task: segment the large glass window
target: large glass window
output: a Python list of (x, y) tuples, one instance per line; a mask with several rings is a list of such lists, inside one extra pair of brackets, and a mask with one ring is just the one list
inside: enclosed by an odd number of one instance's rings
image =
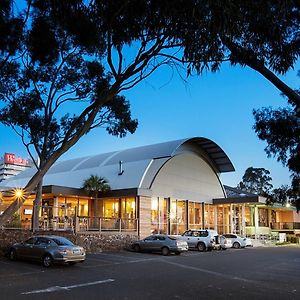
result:
[(122, 205), (121, 214), (121, 218), (124, 219), (134, 219), (136, 216), (136, 207), (135, 198), (133, 197), (131, 198), (122, 198), (121, 201), (121, 207)]
[(246, 206), (245, 209), (245, 226), (254, 226), (254, 209), (255, 211), (254, 207), (248, 206)]
[(214, 221), (214, 206), (209, 204), (205, 203), (205, 209), (204, 213), (205, 223), (205, 228), (208, 229), (214, 229), (215, 226)]
[(170, 234), (178, 234), (177, 227), (178, 222), (177, 217), (177, 200), (175, 199), (171, 199), (170, 202), (170, 215), (169, 213), (170, 219)]
[(189, 223), (188, 228), (191, 229), (202, 229), (202, 203), (195, 202), (189, 201), (189, 206), (188, 204), (189, 210)]
[(198, 228), (203, 229), (202, 226), (203, 228), (203, 223), (202, 216), (203, 212), (202, 211), (202, 203), (196, 203), (194, 204), (195, 210), (195, 223), (196, 227), (200, 227)]
[(119, 199), (104, 199), (103, 202), (103, 216), (106, 218), (119, 218)]
[(166, 234), (167, 232), (167, 198), (159, 198), (159, 233), (163, 233)]
[(167, 233), (167, 198), (153, 197), (151, 200), (151, 232), (154, 233)]
[(258, 208), (258, 212), (259, 224), (260, 227), (268, 227), (268, 210), (264, 208)]
[(181, 234), (182, 233), (187, 229), (186, 226), (186, 201), (182, 200), (178, 200), (177, 203), (177, 213), (178, 229), (177, 234)]

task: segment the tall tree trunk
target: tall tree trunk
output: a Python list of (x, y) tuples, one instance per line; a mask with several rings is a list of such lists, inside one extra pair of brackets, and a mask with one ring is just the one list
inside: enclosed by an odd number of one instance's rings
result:
[(263, 76), (276, 87), (286, 96), (291, 100), (292, 100), (295, 105), (299, 108), (300, 108), (300, 95), (288, 86), (271, 71), (262, 64), (256, 63), (252, 63), (252, 62), (248, 64), (248, 66), (258, 72)]
[(32, 228), (33, 232), (38, 231), (39, 229), (39, 215), (42, 199), (42, 193), (43, 179), (41, 179), (37, 186), (36, 193), (36, 197), (34, 201), (33, 209), (32, 222)]

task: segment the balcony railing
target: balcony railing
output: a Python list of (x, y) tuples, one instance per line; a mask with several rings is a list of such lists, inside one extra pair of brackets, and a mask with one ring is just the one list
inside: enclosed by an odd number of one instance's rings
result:
[(77, 232), (98, 231), (100, 232), (105, 231), (116, 231), (120, 232), (125, 231), (137, 231), (137, 223), (138, 223), (136, 218), (129, 219), (121, 218), (116, 218), (94, 217), (78, 216), (77, 219), (76, 230)]
[(300, 222), (278, 222), (274, 223), (271, 223), (271, 229), (276, 230), (300, 230)]

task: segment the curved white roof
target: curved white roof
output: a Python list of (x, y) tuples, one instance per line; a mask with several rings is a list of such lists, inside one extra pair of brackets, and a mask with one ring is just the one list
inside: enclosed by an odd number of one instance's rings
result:
[[(191, 138), (183, 139), (118, 151), (90, 156), (58, 162), (52, 166), (44, 177), (43, 181), (43, 185), (56, 185), (77, 188), (81, 188), (85, 179), (92, 175), (98, 175), (106, 178), (113, 190), (133, 188), (150, 188), (152, 182), (157, 173), (167, 160), (183, 152), (196, 152), (205, 159), (217, 173), (234, 171), (234, 167), (226, 154), (217, 144), (210, 140), (202, 137)], [(35, 169), (31, 169), (25, 171), (14, 177), (3, 182), (4, 186), (15, 187), (24, 187), (34, 173)], [(123, 174), (119, 175), (119, 162), (122, 161)]]

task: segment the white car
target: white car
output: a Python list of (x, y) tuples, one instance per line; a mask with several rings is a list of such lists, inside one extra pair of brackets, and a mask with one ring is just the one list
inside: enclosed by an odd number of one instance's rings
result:
[(232, 243), (231, 239), (227, 239), (224, 235), (217, 235), (215, 236), (214, 236), (216, 243), (214, 249), (219, 250), (225, 250), (232, 247)]
[[(247, 244), (247, 239), (238, 235), (234, 234), (224, 234), (222, 235), (226, 237), (226, 239), (231, 240), (232, 244), (232, 247), (236, 249), (243, 248), (245, 248)], [(249, 244), (249, 241), (248, 242)]]
[(253, 244), (251, 239), (250, 238), (246, 238), (246, 242), (245, 240), (246, 244), (246, 247), (253, 247)]
[(179, 238), (187, 242), (189, 249), (193, 248), (197, 249), (202, 252), (205, 251), (210, 251), (214, 248), (215, 244), (215, 240), (214, 236), (211, 231), (205, 230), (186, 230)]

